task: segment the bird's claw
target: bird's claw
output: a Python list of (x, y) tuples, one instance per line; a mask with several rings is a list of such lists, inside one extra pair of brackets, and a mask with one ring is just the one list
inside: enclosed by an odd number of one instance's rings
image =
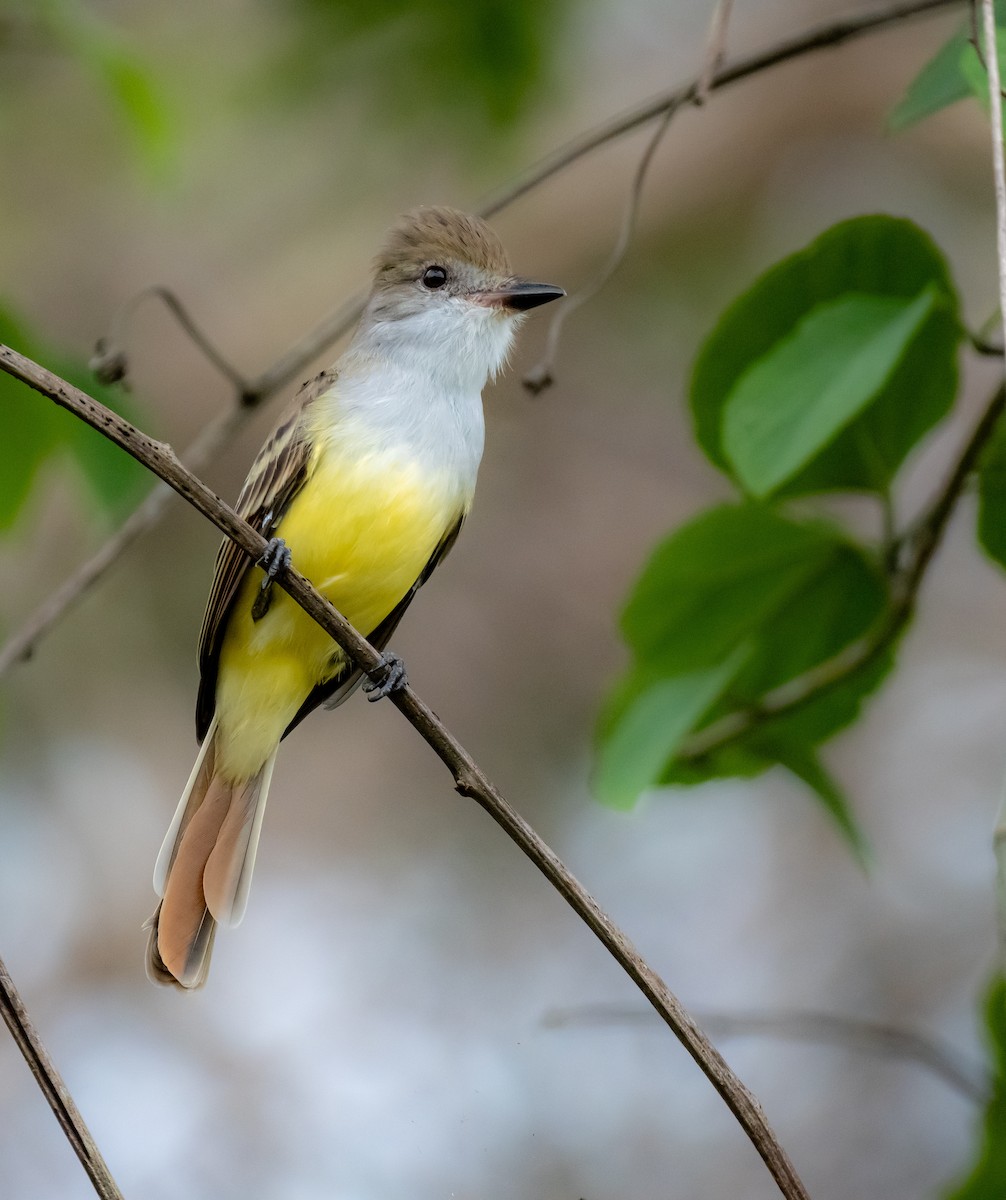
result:
[(261, 584), (263, 592), (279, 574), (290, 567), (292, 560), (292, 555), (290, 549), (282, 538), (274, 537), (269, 540), (265, 550), (259, 560), (259, 566), (266, 572)]
[(257, 622), (265, 616), (271, 605), (274, 581), (279, 574), (290, 567), (292, 559), (291, 551), (282, 538), (275, 537), (270, 539), (264, 552), (258, 562), (264, 573), (259, 592), (255, 596), (251, 612), (253, 621)]
[(382, 657), (382, 664), (374, 673), (378, 678), (371, 677), (362, 685), (369, 701), (373, 702), (405, 687), (408, 683), (404, 661), (396, 654), (388, 650)]

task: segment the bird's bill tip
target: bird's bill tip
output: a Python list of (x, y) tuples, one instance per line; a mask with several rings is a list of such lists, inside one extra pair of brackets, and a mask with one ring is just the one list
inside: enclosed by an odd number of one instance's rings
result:
[(475, 302), (490, 307), (526, 311), (565, 296), (565, 290), (555, 285), (519, 280), (514, 280), (501, 288), (473, 293), (471, 297)]

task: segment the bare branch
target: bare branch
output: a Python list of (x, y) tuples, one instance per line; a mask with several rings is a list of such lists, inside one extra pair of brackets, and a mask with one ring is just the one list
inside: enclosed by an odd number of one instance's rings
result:
[[(158, 521), (173, 496), (172, 489), (159, 483), (103, 545), (54, 591), (8, 639), (0, 648), (0, 678), (14, 664), (30, 658), (38, 642), (86, 593), (136, 540)], [(206, 426), (185, 453), (185, 460), (193, 471), (202, 469), (230, 439), (244, 422), (249, 409), (238, 407), (219, 416)]]
[[(511, 838), (600, 940), (682, 1043), (740, 1123), (787, 1200), (808, 1200), (807, 1192), (757, 1102), (658, 975), (541, 838), (509, 804), (469, 754), (408, 685), (389, 697), (452, 772), (457, 791), (475, 800)], [(7, 347), (0, 345), (0, 368), (78, 416), (158, 475), (257, 562), (268, 542), (181, 464), (169, 446), (153, 440), (84, 393)], [(383, 657), (291, 566), (275, 580), (319, 624), (369, 676), (380, 676)]]
[[(362, 309), (362, 299), (352, 298), (329, 316), (256, 380), (246, 382), (221, 361), (217, 365), (233, 379), (238, 389), (238, 404), (210, 421), (182, 455), (183, 459), (193, 472), (201, 471), (238, 432), (262, 403), (266, 402), (327, 345), (344, 335), (352, 326)], [(171, 489), (158, 485), (90, 558), (59, 586), (0, 647), (0, 678), (16, 663), (29, 660), (39, 642), (86, 593), (136, 540), (159, 520), (171, 498)], [(121, 352), (109, 347), (109, 353), (121, 357)], [(205, 349), (209, 344), (201, 338), (198, 343)]]
[[(913, 1062), (936, 1075), (970, 1101), (980, 1105), (987, 1102), (991, 1086), (987, 1073), (978, 1066), (967, 1061), (952, 1047), (940, 1040), (901, 1026), (812, 1010), (735, 1012), (715, 1010), (700, 1011), (695, 1015), (703, 1027), (719, 1038), (742, 1037), (769, 1037), (815, 1044), (829, 1044), (852, 1050)], [(563, 1027), (573, 1025), (653, 1025), (653, 1012), (614, 1004), (595, 1004), (550, 1011), (543, 1020), (548, 1027)]]
[(727, 34), (732, 6), (732, 0), (716, 0), (716, 2), (708, 36), (704, 63), (697, 81), (695, 103), (699, 105), (705, 103), (711, 88), (713, 76), (724, 60)]
[[(164, 509), (166, 496), (158, 489), (137, 508), (125, 526), (113, 536), (29, 617), (0, 650), (0, 676), (15, 663), (27, 659), (39, 641), (142, 533), (155, 524)], [(915, 16), (962, 4), (966, 0), (903, 0), (868, 13), (822, 25), (763, 52), (716, 70), (708, 82), (710, 92), (805, 54), (824, 49)], [(480, 215), (490, 218), (567, 167), (602, 146), (695, 99), (699, 79), (635, 107), (566, 144), (482, 205)], [(275, 364), (249, 385), (239, 390), (239, 413), (269, 399), (352, 326), (362, 310), (363, 296), (351, 297), (288, 350)], [(247, 418), (239, 416), (232, 426), (230, 415), (217, 418), (182, 456), (196, 470), (201, 470), (211, 458), (200, 447), (219, 444)], [(568, 300), (563, 310), (568, 312), (572, 302)], [(617, 252), (611, 259), (617, 265)]]
[[(992, 149), (997, 226), (997, 251), (1000, 318), (1004, 339), (1006, 339), (1006, 162), (1004, 158), (1002, 101), (995, 10), (993, 0), (981, 0), (986, 50), (991, 121)], [(1006, 786), (1004, 788), (993, 834), (993, 846), (997, 867), (997, 909), (1001, 958), (1006, 960)]]
[[(961, 7), (968, 0), (903, 0), (855, 16), (825, 23), (756, 54), (742, 58), (715, 71), (709, 85), (710, 92), (724, 87), (806, 54), (829, 48), (910, 18), (946, 8)], [(694, 102), (697, 79), (681, 86), (659, 94), (599, 125), (567, 143), (534, 165), (514, 182), (485, 201), (478, 211), (484, 217), (491, 217), (566, 168), (606, 144), (619, 138), (658, 117), (668, 109)]]
[(102, 383), (119, 382), (128, 373), (125, 349), (125, 326), (142, 302), (149, 298), (160, 299), (181, 327), (204, 356), (235, 388), (240, 397), (250, 392), (250, 386), (239, 373), (212, 344), (192, 318), (179, 298), (169, 289), (161, 285), (151, 285), (135, 295), (114, 314), (108, 339), (100, 339), (90, 365), (95, 374)]
[(708, 38), (704, 65), (694, 80), (665, 94), (637, 110), (570, 144), (533, 169), (518, 185), (481, 209), (482, 216), (490, 216), (510, 201), (606, 143), (659, 116), (660, 123), (645, 148), (636, 169), (618, 238), (609, 259), (594, 278), (566, 300), (551, 320), (542, 359), (526, 375), (522, 383), (535, 396), (554, 383), (554, 368), (562, 329), (569, 316), (602, 289), (621, 263), (629, 247), (636, 225), (642, 189), (654, 154), (673, 117), (684, 105), (703, 105), (711, 91), (807, 52), (832, 46), (864, 32), (941, 5), (940, 0), (911, 4), (902, 4), (862, 17), (830, 23), (762, 54), (721, 69), (732, 0), (718, 0)]
[(634, 174), (617, 241), (607, 261), (593, 279), (567, 298), (553, 318), (549, 326), (544, 353), (538, 364), (525, 374), (523, 384), (531, 393), (537, 395), (552, 384), (554, 364), (565, 319), (603, 287), (620, 265), (628, 249), (635, 230), (642, 193), (648, 171), (656, 151), (676, 111), (676, 107), (667, 109), (645, 147)]
[(0, 1014), (82, 1165), (101, 1200), (124, 1200), (64, 1082), (44, 1046), (4, 963), (0, 959)]

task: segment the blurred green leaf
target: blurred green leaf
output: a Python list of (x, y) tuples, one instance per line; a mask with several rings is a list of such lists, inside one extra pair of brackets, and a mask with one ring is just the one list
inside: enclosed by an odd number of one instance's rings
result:
[(121, 33), (80, 0), (38, 0), (38, 17), (45, 28), (106, 92), (128, 128), (145, 163), (155, 176), (163, 176), (171, 166), (177, 147), (166, 100), (152, 74)]
[(684, 738), (723, 691), (743, 659), (743, 649), (720, 665), (681, 676), (659, 679), (632, 697), (616, 719), (610, 723), (600, 748), (595, 783), (597, 793), (602, 802), (614, 808), (627, 809), (632, 807), (641, 793), (654, 784)]
[[(898, 132), (948, 106), (968, 97), (977, 97), (984, 105), (988, 105), (988, 81), (984, 67), (971, 40), (971, 28), (968, 24), (954, 34), (922, 69), (909, 86), (904, 97), (889, 115), (888, 126), (893, 131)], [(996, 24), (1001, 32), (1006, 27), (1006, 0), (996, 0), (995, 7)]]
[[(58, 437), (51, 404), (39, 402), (24, 385), (5, 373), (0, 373), (0, 407), (3, 411), (5, 435), (0, 440), (0, 532), (9, 530), (24, 506), (40, 465), (57, 445)], [(28, 341), (16, 321), (4, 310), (0, 308), (0, 342), (17, 347), (25, 346)]]
[(884, 671), (870, 666), (783, 717), (757, 721), (750, 731), (699, 759), (681, 763), (675, 757), (686, 734), (703, 729), (734, 712), (755, 710), (765, 694), (836, 656), (844, 648), (878, 627), (888, 606), (887, 586), (873, 558), (836, 528), (821, 522), (795, 522), (762, 505), (752, 503), (711, 509), (671, 535), (652, 554), (626, 605), (622, 627), (635, 661), (609, 697), (598, 731), (599, 761), (597, 788), (604, 801), (625, 808), (640, 791), (657, 783), (692, 783), (717, 776), (757, 774), (776, 762), (789, 767), (814, 789), (859, 856), (864, 846), (846, 804), (813, 755), (813, 747), (854, 718), (863, 697), (878, 683)]
[[(83, 422), (64, 410), (55, 410), (63, 444), (71, 453), (94, 497), (109, 516), (116, 518), (126, 515), (153, 484), (153, 476), (135, 460)], [(122, 391), (100, 384), (83, 364), (54, 355), (44, 356), (40, 361), (55, 373), (134, 424), (142, 424), (139, 412)]]
[(768, 497), (822, 451), (881, 391), (937, 301), (937, 293), (930, 284), (914, 300), (850, 293), (814, 307), (773, 349), (759, 359), (738, 379), (723, 411), (723, 449), (744, 488), (756, 497)]
[(658, 782), (663, 785), (691, 786), (719, 778), (754, 777), (777, 765), (784, 766), (809, 786), (835, 822), (861, 864), (868, 863), (868, 849), (850, 808), (836, 785), (829, 782), (812, 749), (853, 722), (859, 715), (862, 705), (893, 667), (894, 647), (888, 647), (884, 652), (843, 680), (782, 716), (762, 720), (748, 732), (698, 758), (669, 762)]
[[(23, 510), (40, 465), (61, 451), (69, 453), (104, 512), (116, 518), (133, 506), (150, 485), (151, 477), (139, 464), (77, 418), (36, 395), (21, 382), (0, 371), (0, 399), (7, 422), (8, 436), (0, 440), (0, 531), (9, 530)], [(40, 363), (126, 418), (136, 421), (132, 407), (121, 393), (98, 383), (85, 365), (53, 352), (26, 333), (23, 324), (0, 307), (0, 341)]]
[[(752, 504), (723, 506), (707, 511), (673, 533), (655, 550), (635, 586), (623, 613), (622, 630), (637, 660), (652, 670), (678, 674), (718, 664), (756, 632), (763, 637), (780, 611), (789, 609), (801, 594), (852, 556), (859, 563), (862, 557), (836, 528), (820, 522), (799, 524), (763, 506)], [(863, 583), (857, 572), (857, 588)]]
[(300, 88), (329, 84), (351, 93), (365, 111), (395, 129), (425, 127), (437, 133), (438, 145), (489, 153), (542, 96), (554, 75), (553, 64), (563, 41), (561, 33), (570, 0), (490, 0), (461, 4), (448, 0), (298, 0), (304, 20), (302, 34), (288, 60), (287, 71)]
[[(727, 309), (701, 349), (692, 375), (690, 398), (697, 439), (714, 464), (729, 473), (732, 465), (724, 446), (724, 414), (744, 376), (794, 334), (800, 324), (820, 306), (852, 295), (915, 301), (929, 288), (938, 298), (872, 402), (777, 491), (782, 497), (835, 489), (863, 489), (884, 492), (910, 448), (949, 411), (957, 389), (956, 349), (962, 333), (957, 317), (957, 299), (944, 260), (928, 236), (907, 220), (878, 215), (857, 218), (837, 224), (803, 250), (775, 265)], [(794, 411), (798, 397), (789, 395), (784, 402)]]
[(970, 42), (968, 33), (962, 29), (951, 38), (923, 68), (909, 86), (903, 98), (889, 115), (888, 126), (893, 131), (898, 132), (951, 104), (973, 95), (972, 85), (964, 70), (964, 59), (969, 56), (977, 67), (981, 67), (975, 48)]
[(985, 1027), (993, 1066), (992, 1092), (983, 1116), (981, 1136), (974, 1167), (963, 1182), (945, 1193), (945, 1200), (1001, 1200), (1006, 1194), (1006, 980), (996, 975), (987, 991), (984, 1004)]
[(1006, 569), (1006, 423), (1001, 418), (991, 438), (986, 446), (979, 465), (978, 541), (990, 558)]
[(819, 745), (852, 723), (859, 716), (863, 703), (876, 689), (893, 668), (896, 648), (892, 645), (838, 683), (820, 691), (811, 698), (789, 711), (766, 720), (742, 739), (741, 746), (762, 758), (775, 762), (781, 745), (810, 747)]
[(773, 757), (812, 790), (832, 819), (859, 863), (865, 869), (868, 865), (870, 856), (866, 841), (843, 792), (812, 750), (783, 742)]

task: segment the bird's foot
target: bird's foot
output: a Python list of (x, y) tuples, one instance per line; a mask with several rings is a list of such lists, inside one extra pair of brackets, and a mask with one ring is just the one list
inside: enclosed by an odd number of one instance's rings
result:
[(274, 538), (270, 539), (264, 552), (258, 562), (264, 573), (259, 592), (256, 595), (252, 608), (252, 619), (257, 622), (265, 616), (271, 605), (274, 581), (280, 573), (290, 567), (292, 559), (291, 551), (282, 538)]
[(261, 589), (265, 590), (272, 581), (283, 571), (290, 567), (292, 560), (291, 551), (282, 538), (275, 537), (270, 539), (265, 550), (258, 563), (265, 573), (265, 577), (262, 582)]
[(382, 664), (363, 685), (363, 689), (369, 701), (373, 702), (405, 687), (408, 681), (404, 662), (398, 655), (387, 650), (382, 657)]

